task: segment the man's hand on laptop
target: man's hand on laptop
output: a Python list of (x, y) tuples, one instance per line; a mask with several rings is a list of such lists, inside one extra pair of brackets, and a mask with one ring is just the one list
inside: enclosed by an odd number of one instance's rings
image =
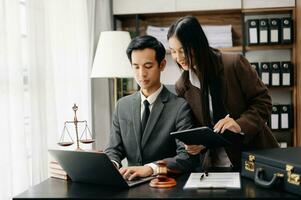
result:
[(133, 180), (134, 178), (141, 177), (147, 177), (152, 175), (153, 173), (153, 169), (149, 166), (132, 166), (130, 167), (123, 167), (119, 169), (119, 171), (123, 177), (124, 179), (129, 180)]

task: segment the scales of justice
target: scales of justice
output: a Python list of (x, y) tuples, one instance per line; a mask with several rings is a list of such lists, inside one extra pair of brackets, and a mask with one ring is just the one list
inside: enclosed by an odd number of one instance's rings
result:
[[(72, 108), (74, 112), (74, 120), (72, 121), (65, 121), (64, 123), (64, 127), (59, 141), (57, 144), (61, 146), (69, 146), (73, 144), (74, 144), (74, 140), (73, 140), (67, 127), (67, 124), (74, 124), (75, 128), (76, 138), (76, 142), (77, 146), (76, 150), (81, 151), (83, 150), (79, 147), (79, 142), (83, 143), (84, 144), (89, 144), (94, 142), (96, 140), (92, 139), (92, 137), (91, 132), (88, 126), (88, 124), (86, 120), (80, 121), (77, 118), (76, 111), (77, 113), (78, 107), (75, 103), (74, 106)], [(78, 129), (78, 124), (80, 123), (84, 123), (85, 125), (85, 127), (81, 134), (80, 138), (79, 136)], [(65, 138), (66, 132), (69, 137), (69, 140), (68, 138), (67, 142)]]

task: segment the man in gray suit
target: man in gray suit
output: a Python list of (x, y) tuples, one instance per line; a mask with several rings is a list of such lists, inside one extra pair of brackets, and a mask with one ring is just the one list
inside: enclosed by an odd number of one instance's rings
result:
[(132, 66), (135, 76), (135, 78), (141, 89), (137, 92), (131, 95), (121, 98), (118, 102), (113, 116), (113, 120), (109, 144), (105, 151), (115, 165), (119, 168), (121, 165), (121, 159), (127, 158), (129, 167), (121, 167), (119, 170), (123, 177), (130, 180), (136, 177), (147, 177), (155, 174), (157, 169), (156, 161), (161, 160), (166, 160), (168, 169), (172, 171), (184, 172), (192, 170), (197, 162), (197, 157), (189, 155), (185, 150), (184, 145), (170, 136), (170, 132), (188, 129), (193, 127), (192, 114), (190, 108), (185, 100), (174, 95), (160, 83), (160, 74), (164, 69), (166, 64), (165, 55), (165, 48), (158, 40), (151, 36), (141, 36), (133, 39), (129, 45), (127, 50), (127, 54)]

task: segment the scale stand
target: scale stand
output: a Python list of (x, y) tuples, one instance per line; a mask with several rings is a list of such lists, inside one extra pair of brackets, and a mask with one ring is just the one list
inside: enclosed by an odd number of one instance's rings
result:
[[(79, 146), (79, 142), (86, 144), (92, 143), (96, 140), (92, 139), (92, 137), (91, 132), (87, 124), (87, 122), (86, 120), (82, 121), (78, 121), (76, 113), (78, 109), (78, 107), (75, 103), (74, 106), (72, 108), (74, 112), (74, 120), (72, 121), (65, 121), (63, 130), (59, 141), (57, 144), (61, 146), (69, 146), (73, 144), (74, 144), (74, 142), (66, 125), (69, 123), (73, 123), (75, 126), (76, 137), (77, 149), (75, 150), (82, 151), (82, 150)], [(79, 139), (78, 132), (78, 123), (85, 123), (85, 128), (81, 135), (81, 136)], [(69, 142), (65, 142), (64, 139), (65, 133), (67, 132), (68, 135), (70, 140)], [(88, 137), (89, 134), (89, 139)]]

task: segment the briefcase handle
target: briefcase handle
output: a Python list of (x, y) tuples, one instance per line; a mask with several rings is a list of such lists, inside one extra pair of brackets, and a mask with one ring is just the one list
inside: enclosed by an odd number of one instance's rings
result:
[(262, 179), (262, 174), (264, 173), (264, 169), (262, 168), (256, 168), (254, 181), (255, 181), (256, 184), (266, 188), (270, 188), (275, 185), (275, 184), (279, 179), (283, 179), (284, 175), (285, 174), (279, 173), (275, 173), (270, 181), (266, 181)]

